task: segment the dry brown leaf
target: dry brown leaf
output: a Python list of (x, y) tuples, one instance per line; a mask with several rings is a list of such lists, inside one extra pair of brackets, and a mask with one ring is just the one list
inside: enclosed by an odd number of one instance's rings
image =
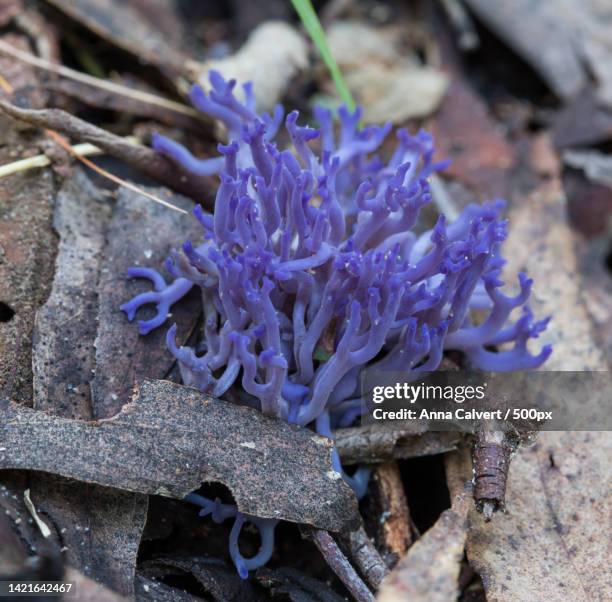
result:
[(610, 301), (612, 297), (612, 279), (610, 275), (610, 270), (606, 265), (607, 256), (610, 252), (609, 243), (610, 237), (605, 235), (592, 241), (579, 240), (576, 247), (580, 265), (580, 275), (582, 282), (582, 292), (586, 309), (593, 325), (596, 342), (603, 351), (612, 368), (612, 310)]
[[(608, 433), (570, 432), (546, 432), (540, 434), (537, 444), (518, 453), (510, 468), (505, 514), (499, 514), (488, 525), (474, 509), (471, 513), (468, 541), (468, 558), (482, 578), (489, 601), (502, 602), (519, 599), (561, 601), (610, 599), (612, 591), (609, 568), (610, 546), (608, 537), (601, 530), (601, 524), (609, 524), (611, 514), (609, 470), (610, 438)], [(582, 300), (572, 233), (566, 222), (566, 209), (557, 171), (551, 180), (543, 182), (527, 200), (513, 209), (510, 216), (511, 230), (506, 249), (510, 274), (525, 268), (536, 283), (531, 303), (536, 315), (553, 315), (553, 321), (541, 339), (554, 345), (554, 352), (543, 369), (563, 371), (605, 370), (607, 366), (604, 356), (593, 340), (590, 323)], [(549, 142), (539, 146), (539, 152), (553, 153)]]
[(127, 602), (132, 598), (124, 597), (108, 589), (99, 583), (85, 576), (72, 567), (68, 567), (65, 574), (65, 580), (74, 583), (75, 589), (78, 593), (79, 602)]
[(184, 37), (180, 22), (171, 9), (171, 5), (163, 0), (148, 0), (142, 3), (116, 0), (54, 0), (46, 0), (110, 43), (128, 51), (145, 63), (150, 63), (174, 75), (182, 73), (186, 57), (178, 47)]
[[(168, 210), (127, 189), (120, 189), (106, 237), (107, 243), (101, 263), (101, 271), (98, 284), (98, 310), (97, 335), (95, 341), (95, 375), (91, 384), (93, 416), (97, 418), (109, 417), (117, 413), (125, 401), (129, 399), (135, 384), (145, 378), (157, 379), (166, 377), (176, 361), (165, 346), (166, 326), (162, 326), (145, 336), (140, 336), (136, 322), (130, 323), (119, 307), (140, 292), (151, 290), (151, 283), (142, 279), (130, 280), (127, 276), (128, 268), (135, 265), (151, 267), (166, 275), (162, 265), (171, 249), (183, 239), (200, 240), (202, 228), (194, 217)], [(188, 295), (172, 307), (171, 323), (177, 323), (178, 344), (184, 344), (194, 328), (201, 313), (201, 303), (196, 292)], [(172, 194), (169, 198), (174, 205), (188, 211), (194, 206), (188, 199)], [(151, 306), (138, 312), (136, 320), (154, 311)], [(165, 194), (168, 199), (168, 192), (160, 189), (147, 189), (156, 195)]]
[(384, 69), (377, 65), (368, 64), (356, 69), (346, 71), (347, 85), (363, 109), (363, 120), (367, 123), (377, 124), (389, 121), (400, 125), (409, 119), (424, 117), (434, 112), (439, 106), (448, 87), (448, 78), (441, 72), (433, 68), (400, 66), (392, 69)]
[[(549, 343), (553, 345), (553, 352), (543, 368), (548, 371), (607, 370), (607, 364), (604, 355), (594, 342), (591, 325), (584, 304), (580, 288), (580, 280), (575, 277), (578, 269), (574, 243), (574, 236), (567, 223), (566, 203), (558, 174), (545, 181), (524, 201), (514, 205), (509, 215), (510, 233), (504, 247), (504, 255), (509, 259), (506, 269), (510, 282), (517, 272), (524, 271), (536, 282), (530, 300), (530, 305), (536, 316), (553, 316), (548, 328), (537, 341), (538, 345)], [(548, 151), (540, 151), (554, 154), (550, 140), (546, 137)]]
[[(63, 541), (63, 534), (57, 532), (59, 528), (51, 515), (47, 514), (47, 507), (38, 503), (39, 499), (32, 493), (31, 500), (39, 519), (53, 533), (49, 539), (45, 540), (24, 503), (24, 488), (27, 482), (27, 474), (2, 472), (2, 484), (0, 484), (0, 579), (14, 578), (37, 580), (61, 580), (73, 582), (78, 593), (78, 600), (97, 602), (124, 602), (128, 599), (92, 580), (72, 566), (63, 567), (66, 560), (70, 562), (75, 553), (84, 551), (71, 549), (72, 541)], [(117, 565), (119, 560), (130, 552), (115, 546), (109, 550), (103, 549), (94, 550), (94, 554), (90, 557), (95, 564), (104, 554), (103, 563), (110, 568)], [(85, 525), (81, 525), (81, 538), (80, 545), (94, 548), (97, 542), (91, 537), (94, 530)], [(128, 536), (126, 531), (123, 517), (116, 516), (117, 522), (106, 525), (106, 530), (125, 529), (121, 536), (125, 540)], [(117, 492), (113, 491), (115, 495), (112, 501), (108, 499), (104, 500), (107, 506), (114, 506), (116, 512), (122, 512), (123, 504), (118, 507), (114, 505)], [(72, 483), (72, 494), (83, 495), (74, 488), (80, 484)], [(63, 549), (64, 555), (59, 552), (63, 543), (68, 549)], [(99, 520), (105, 521), (108, 516), (100, 516)], [(32, 562), (32, 554), (36, 555), (36, 561)], [(120, 545), (121, 541), (117, 539), (116, 546)], [(96, 578), (102, 577), (98, 571)], [(105, 575), (107, 581), (112, 576)], [(61, 542), (56, 541), (58, 535)]]
[(53, 537), (59, 547), (65, 548), (64, 558), (66, 563), (78, 570), (86, 577), (101, 583), (126, 596), (133, 596), (136, 565), (141, 538), (147, 516), (148, 496), (73, 481), (44, 473), (31, 480), (31, 495), (38, 511), (53, 528)]
[(403, 602), (407, 600), (411, 602), (448, 602), (458, 599), (458, 578), (465, 545), (468, 509), (473, 505), (470, 493), (466, 491), (456, 496), (450, 509), (443, 512), (437, 521), (409, 550), (382, 584), (381, 589), (377, 598), (379, 602)]
[[(22, 401), (31, 400), (32, 364), (31, 341), (35, 312), (48, 295), (53, 275), (53, 264), (57, 241), (52, 229), (53, 198), (57, 189), (51, 171), (19, 173), (0, 179), (0, 396)], [(35, 145), (20, 133), (13, 122), (2, 116), (0, 120), (0, 163), (9, 163), (31, 151), (36, 154)]]
[(470, 189), (470, 202), (474, 202), (474, 194), (479, 201), (507, 196), (509, 180), (509, 169), (515, 161), (514, 151), (490, 114), (487, 106), (474, 90), (462, 80), (457, 79), (452, 82), (449, 90), (431, 124), (431, 131), (436, 141), (436, 160), (452, 159), (451, 165), (443, 172), (445, 176), (457, 180)]
[(0, 469), (38, 470), (82, 481), (134, 492), (162, 495), (181, 499), (205, 482), (221, 482), (230, 489), (241, 512), (267, 518), (276, 518), (313, 525), (328, 530), (356, 529), (360, 522), (354, 493), (331, 466), (332, 442), (305, 429), (266, 417), (256, 410), (209, 398), (193, 389), (164, 381), (145, 381), (132, 402), (113, 418), (89, 423), (58, 418), (5, 402), (0, 402)]
[[(209, 90), (208, 72), (212, 69), (219, 71), (226, 79), (236, 79), (239, 85), (251, 81), (258, 111), (269, 111), (277, 104), (287, 90), (292, 79), (308, 66), (308, 47), (304, 38), (294, 27), (284, 21), (266, 21), (254, 29), (245, 43), (235, 54), (226, 58), (202, 63), (190, 62), (189, 67), (193, 76), (205, 89)], [(242, 89), (237, 87), (237, 97), (242, 98)]]
[[(566, 22), (559, 12), (560, 2), (540, 2), (536, 0), (499, 0), (492, 2), (485, 0), (465, 0), (469, 8), (489, 27), (536, 71), (555, 93), (565, 100), (574, 96), (587, 84), (588, 78), (582, 62), (579, 50), (575, 44), (571, 23)], [(554, 32), (554, 35), (542, 35), (544, 32)]]
[(534, 446), (521, 450), (513, 461), (508, 485), (506, 513), (496, 515), (488, 525), (477, 512), (471, 512), (468, 545), (468, 556), (471, 564), (482, 577), (489, 601), (494, 602), (521, 600), (547, 600), (551, 602), (608, 600), (612, 598), (612, 575), (609, 570), (610, 540), (605, 531), (612, 515), (610, 495), (609, 460), (612, 450), (611, 440), (608, 432), (543, 432)]
[(439, 105), (448, 87), (448, 77), (439, 70), (418, 64), (416, 60), (407, 59), (405, 50), (401, 49), (397, 30), (371, 26), (357, 21), (336, 21), (329, 26), (327, 33), (332, 53), (345, 75), (347, 85), (363, 109), (363, 120), (367, 123), (380, 123), (388, 121), (400, 124), (411, 118), (423, 117), (432, 113)]
[(96, 332), (97, 305), (98, 299), (96, 284), (105, 241), (104, 232), (111, 208), (106, 198), (79, 168), (73, 178), (62, 187), (55, 202), (54, 227), (60, 238), (52, 289), (47, 302), (37, 311), (32, 351), (34, 403), (36, 409), (47, 410), (64, 417), (87, 419), (93, 417), (89, 385), (95, 365), (93, 343)]

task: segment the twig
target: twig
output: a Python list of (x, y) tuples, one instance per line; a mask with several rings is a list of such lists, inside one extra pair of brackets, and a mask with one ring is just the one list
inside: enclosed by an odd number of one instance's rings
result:
[(357, 530), (349, 533), (348, 535), (340, 536), (340, 540), (344, 548), (348, 551), (350, 559), (353, 561), (367, 582), (374, 590), (378, 589), (382, 581), (388, 573), (388, 569), (383, 559), (362, 526)]
[[(46, 167), (52, 163), (51, 159), (46, 154), (40, 154), (3, 165), (0, 166), (0, 178), (17, 173), (41, 167)], [(83, 157), (99, 155), (105, 152), (99, 148), (89, 143), (73, 145), (71, 148), (73, 152)], [(136, 137), (127, 137), (123, 139), (134, 144), (140, 143), (140, 139)]]
[(384, 425), (365, 425), (363, 426), (339, 429), (334, 433), (336, 446), (344, 464), (375, 463), (385, 462), (394, 459), (404, 459), (442, 453), (455, 449), (457, 444), (463, 437), (462, 433), (452, 432), (414, 432), (407, 429), (391, 427)]
[(473, 453), (474, 479), (474, 489), (473, 493), (477, 508), (481, 510), (486, 521), (491, 520), (492, 514), (497, 511), (504, 508), (507, 479), (511, 456), (517, 446), (510, 441), (507, 432), (500, 430), (489, 430), (482, 428), (476, 434)]
[(207, 120), (202, 114), (189, 106), (156, 95), (104, 80), (51, 62), (15, 48), (4, 41), (0, 40), (0, 52), (33, 66), (62, 76), (109, 92), (127, 97), (201, 120)]
[(152, 178), (206, 205), (207, 187), (203, 178), (187, 177), (185, 173), (167, 159), (146, 146), (132, 144), (119, 137), (59, 109), (32, 110), (20, 108), (0, 99), (0, 110), (12, 117), (38, 127), (59, 132), (95, 145), (110, 154), (118, 158)]
[(410, 513), (398, 464), (396, 461), (391, 461), (375, 466), (373, 477), (373, 495), (376, 505), (376, 509), (380, 517), (378, 528), (380, 544), (385, 553), (385, 557), (391, 565), (395, 565), (398, 560), (404, 556), (413, 542)]
[(328, 531), (312, 528), (306, 531), (306, 535), (313, 541), (330, 567), (348, 589), (357, 602), (374, 602), (375, 598), (344, 555)]
[(72, 146), (62, 136), (51, 130), (45, 130), (46, 134), (54, 140), (69, 153), (88, 167), (103, 176), (117, 184), (135, 192), (161, 205), (174, 210), (180, 213), (188, 214), (188, 212), (154, 195), (143, 190), (137, 186), (112, 174), (76, 152)]

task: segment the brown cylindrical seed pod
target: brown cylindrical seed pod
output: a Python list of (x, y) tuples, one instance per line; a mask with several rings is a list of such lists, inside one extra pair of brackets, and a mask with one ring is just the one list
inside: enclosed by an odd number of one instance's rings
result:
[(474, 499), (479, 510), (483, 512), (485, 520), (490, 520), (493, 512), (504, 508), (506, 488), (509, 467), (512, 454), (516, 448), (515, 444), (508, 436), (507, 432), (500, 430), (488, 430), (482, 429), (477, 432), (473, 452), (474, 486)]

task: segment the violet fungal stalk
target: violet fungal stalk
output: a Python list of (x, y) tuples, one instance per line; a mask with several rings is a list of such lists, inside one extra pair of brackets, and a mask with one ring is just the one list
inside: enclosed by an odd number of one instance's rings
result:
[[(535, 321), (527, 303), (533, 281), (521, 274), (517, 296), (502, 294), (500, 245), (506, 236), (506, 222), (500, 218), (503, 201), (468, 206), (451, 225), (441, 216), (431, 230), (415, 232), (420, 209), (432, 199), (427, 178), (446, 164), (433, 162), (434, 146), (430, 135), (422, 131), (412, 137), (404, 129), (397, 131), (394, 151), (386, 161), (378, 153), (392, 126), (359, 128), (360, 112), (339, 108), (337, 132), (332, 111), (315, 109), (319, 130), (298, 125), (298, 112), (289, 113), (283, 122), (292, 146), (284, 150), (275, 142), (284, 114), (278, 106), (273, 116), (256, 114), (251, 86), (244, 86), (246, 101), (241, 103), (234, 94), (235, 83), (211, 71), (212, 90), (207, 94), (196, 85), (190, 95), (196, 108), (225, 124), (230, 143), (218, 146), (221, 157), (201, 161), (176, 142), (156, 135), (153, 147), (196, 176), (219, 174), (214, 216), (197, 207), (194, 212), (203, 229), (203, 243), (184, 242), (181, 252), (173, 251), (165, 266), (174, 279), (170, 284), (152, 268), (132, 268), (128, 275), (152, 281), (155, 291), (141, 294), (122, 306), (131, 321), (141, 306), (155, 303), (158, 312), (153, 319), (139, 322), (142, 335), (164, 323), (171, 306), (196, 285), (202, 292), (204, 323), (199, 349), (175, 345), (176, 325), (167, 330), (167, 346), (178, 361), (184, 383), (220, 398), (235, 384), (242, 400), (269, 415), (302, 425), (314, 424), (318, 433), (332, 438), (334, 429), (349, 426), (361, 413), (359, 378), (364, 366), (403, 371), (413, 375), (437, 369), (445, 349), (461, 350), (471, 368), (508, 372), (540, 366), (552, 352), (549, 345), (533, 356), (526, 345), (546, 327), (547, 320)], [(242, 577), (268, 560), (276, 522), (243, 515), (234, 508), (193, 494), (187, 498), (217, 521), (234, 518), (229, 551)], [(262, 548), (254, 558), (244, 559), (238, 550), (238, 536), (245, 520), (254, 523), (261, 530)], [(360, 496), (366, 491), (367, 469), (347, 476), (335, 451), (332, 464)], [(475, 325), (470, 314), (476, 309), (487, 312), (484, 320)], [(522, 306), (522, 316), (510, 323), (510, 312)], [(494, 353), (490, 347), (503, 344), (504, 349)]]

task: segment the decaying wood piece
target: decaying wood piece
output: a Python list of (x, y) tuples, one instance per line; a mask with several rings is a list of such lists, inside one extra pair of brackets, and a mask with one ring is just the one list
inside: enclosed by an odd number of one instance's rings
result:
[(323, 556), (330, 567), (347, 588), (357, 602), (374, 602), (374, 597), (342, 552), (330, 533), (324, 530), (318, 529), (305, 529), (304, 532), (315, 544)]
[(347, 465), (362, 463), (377, 463), (386, 462), (393, 459), (405, 459), (443, 453), (455, 449), (457, 444), (464, 436), (459, 432), (426, 432), (426, 425), (420, 425), (415, 429), (415, 425), (405, 429), (381, 424), (339, 429), (335, 434), (335, 442), (343, 463)]
[(345, 535), (341, 533), (339, 537), (341, 543), (351, 559), (357, 567), (363, 576), (365, 580), (374, 590), (378, 589), (382, 581), (388, 572), (387, 566), (363, 527), (360, 528)]
[(376, 466), (373, 471), (371, 488), (373, 499), (372, 501), (380, 518), (377, 522), (377, 540), (387, 563), (391, 568), (404, 556), (414, 541), (409, 508), (399, 468), (397, 462), (391, 461)]

